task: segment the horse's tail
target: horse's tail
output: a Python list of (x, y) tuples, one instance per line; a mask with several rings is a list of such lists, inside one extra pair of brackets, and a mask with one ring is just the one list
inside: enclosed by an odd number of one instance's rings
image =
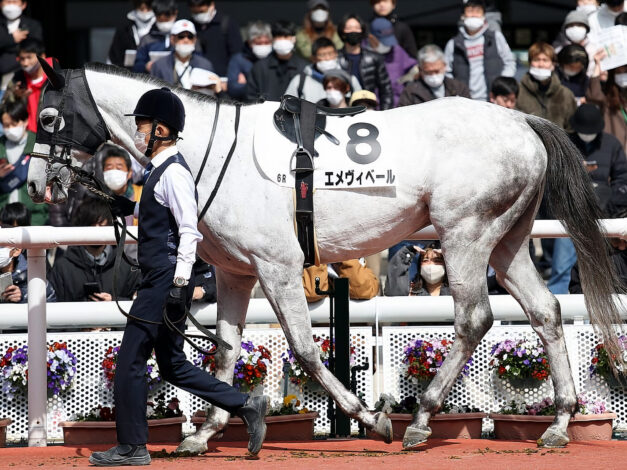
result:
[(543, 142), (548, 154), (545, 197), (551, 214), (563, 223), (574, 244), (577, 253), (582, 289), (585, 295), (585, 304), (596, 332), (602, 337), (609, 357), (616, 359), (612, 363), (613, 368), (617, 365), (626, 366), (622, 349), (613, 326), (621, 324), (620, 308), (614, 302), (612, 294), (622, 294), (627, 292), (617, 274), (614, 264), (609, 256), (609, 246), (598, 221), (603, 217), (589, 178), (582, 163), (583, 159), (579, 151), (568, 136), (562, 129), (548, 121), (534, 116), (526, 116), (526, 121)]

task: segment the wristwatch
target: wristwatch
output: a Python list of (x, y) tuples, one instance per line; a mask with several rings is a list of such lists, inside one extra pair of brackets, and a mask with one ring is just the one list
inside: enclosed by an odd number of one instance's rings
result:
[(188, 285), (189, 281), (182, 277), (178, 276), (176, 277), (175, 277), (173, 282), (174, 286), (179, 287), (184, 287)]

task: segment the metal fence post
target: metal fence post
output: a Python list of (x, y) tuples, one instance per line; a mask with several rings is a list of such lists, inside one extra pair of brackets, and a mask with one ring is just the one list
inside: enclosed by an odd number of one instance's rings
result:
[[(334, 294), (335, 310), (335, 374), (338, 379), (346, 388), (350, 390), (350, 330), (349, 307), (349, 282), (348, 278), (339, 278), (334, 280), (335, 296)], [(350, 419), (343, 413), (339, 410), (336, 410), (336, 432), (339, 437), (350, 437), (351, 431), (351, 426)]]

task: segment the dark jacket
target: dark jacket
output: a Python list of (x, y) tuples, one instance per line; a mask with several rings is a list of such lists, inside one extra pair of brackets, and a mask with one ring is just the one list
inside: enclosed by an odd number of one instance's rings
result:
[(571, 134), (571, 139), (580, 150), (586, 161), (596, 161), (597, 169), (589, 173), (591, 179), (602, 210), (607, 211), (610, 207), (610, 203), (613, 208), (627, 208), (627, 158), (620, 142), (612, 134), (600, 133), (592, 143), (585, 143), (575, 134)]
[(137, 27), (134, 21), (127, 19), (124, 25), (116, 29), (109, 51), (108, 57), (110, 62), (115, 65), (123, 67), (124, 65), (125, 54), (126, 50), (137, 50), (139, 44), (136, 40), (137, 36)]
[[(19, 303), (28, 303), (28, 283), (27, 260), (23, 253), (17, 259), (16, 265), (12, 275), (13, 284), (19, 288), (21, 292), (21, 299)], [(46, 286), (46, 302), (57, 302), (55, 291), (51, 284), (47, 281)]]
[[(63, 302), (88, 300), (84, 292), (84, 283), (89, 282), (99, 282), (103, 292), (113, 295), (113, 279), (116, 248), (111, 246), (104, 249), (109, 253), (103, 266), (99, 266), (89, 256), (84, 246), (69, 246), (65, 254), (61, 259), (56, 260), (49, 276), (49, 281), (52, 285), (57, 295), (57, 301)], [(139, 283), (139, 271), (131, 269), (129, 264), (122, 260), (117, 278), (117, 284), (116, 288), (118, 299), (129, 300), (137, 290)]]
[(238, 24), (232, 18), (217, 11), (215, 16), (209, 24), (195, 23), (198, 39), (201, 44), (204, 56), (213, 64), (215, 72), (222, 77), (226, 76), (230, 58), (241, 51), (243, 44)]
[(300, 73), (308, 63), (308, 62), (294, 52), (288, 61), (280, 61), (274, 52), (271, 55), (264, 59), (257, 61), (253, 66), (247, 78), (247, 88), (246, 95), (249, 100), (256, 100), (261, 98), (272, 101), (279, 101), (281, 97), (285, 92), (292, 78)]
[[(14, 40), (12, 35), (8, 33), (7, 24), (7, 19), (0, 13), (0, 75), (15, 71), (21, 67), (16, 60), (17, 54), (17, 44)], [(20, 18), (19, 29), (25, 30), (29, 30), (28, 38), (33, 38), (43, 42), (43, 36), (41, 24), (36, 20), (23, 15)]]
[(228, 94), (233, 98), (239, 100), (245, 100), (247, 84), (245, 83), (238, 83), (238, 78), (240, 73), (248, 76), (253, 66), (258, 60), (247, 43), (245, 43), (242, 49), (242, 51), (232, 56), (229, 62), (227, 70), (228, 86)]
[[(358, 77), (363, 89), (378, 93), (380, 105), (380, 110), (391, 109), (393, 105), (393, 93), (390, 79), (385, 66), (384, 58), (377, 53), (367, 50), (362, 47), (361, 58), (359, 65), (360, 77)], [(339, 54), (339, 59), (340, 67), (350, 74), (352, 70), (351, 64), (347, 57), (345, 49), (342, 49)]]
[[(405, 106), (427, 102), (436, 99), (430, 87), (425, 84), (423, 80), (420, 77), (419, 79), (409, 83), (402, 92), (400, 97), (398, 107)], [(454, 96), (459, 96), (467, 98), (470, 98), (470, 92), (467, 86), (460, 81), (446, 77), (444, 80), (445, 93), (445, 97)]]
[[(613, 262), (619, 277), (623, 286), (627, 288), (627, 251), (613, 250), (611, 257), (612, 262)], [(571, 277), (569, 285), (569, 294), (582, 294), (581, 281), (579, 273), (578, 263), (576, 263), (571, 272)]]
[(558, 68), (557, 73), (560, 79), (561, 84), (573, 92), (574, 96), (578, 98), (585, 97), (587, 91), (589, 87), (590, 78), (588, 76), (585, 69), (578, 74), (572, 77), (568, 77), (564, 75), (560, 68), (559, 70)]
[(408, 296), (410, 287), (409, 270), (410, 266), (416, 255), (416, 253), (411, 246), (404, 246), (396, 252), (388, 262), (387, 274), (384, 292), (384, 296)]
[[(418, 51), (415, 37), (409, 25), (399, 20), (397, 13), (394, 11), (384, 18), (388, 19), (393, 24), (395, 36), (399, 44), (412, 58), (416, 58)], [(374, 16), (372, 19), (376, 18), (378, 16)]]
[(132, 71), (138, 73), (146, 73), (146, 65), (151, 61), (150, 56), (150, 52), (155, 51), (172, 51), (173, 47), (169, 39), (169, 34), (160, 32), (154, 24), (153, 27), (147, 35), (143, 37), (137, 50), (135, 62)]
[[(174, 85), (180, 85), (178, 76), (174, 68), (175, 66), (175, 62), (174, 51), (171, 54), (156, 61), (154, 63), (151, 68), (150, 75), (154, 76)], [(196, 52), (192, 54), (189, 64), (192, 69), (196, 68), (203, 69), (210, 71), (214, 71), (212, 63), (199, 53)]]
[(608, 100), (599, 77), (590, 78), (589, 88), (586, 94), (586, 99), (588, 103), (596, 104), (601, 108), (604, 115), (605, 127), (604, 131), (615, 136), (624, 147), (627, 148), (627, 119), (620, 109), (616, 110), (611, 110), (609, 106)]
[[(490, 90), (492, 82), (503, 73), (504, 63), (497, 46), (496, 37), (496, 33), (488, 29), (484, 34), (484, 54), (483, 59), (485, 80), (486, 80), (487, 89)], [(470, 78), (470, 64), (466, 47), (464, 34), (460, 31), (454, 38), (453, 64), (452, 69), (455, 78), (469, 86)]]
[(205, 293), (203, 297), (196, 302), (202, 302), (213, 303), (217, 302), (217, 298), (216, 275), (214, 266), (204, 262), (198, 257), (193, 267), (193, 272), (195, 280), (195, 287), (202, 287)]
[(532, 78), (530, 74), (526, 73), (521, 80), (516, 107), (519, 111), (544, 118), (563, 128), (569, 133), (572, 129), (569, 121), (575, 112), (577, 107), (576, 101), (572, 91), (562, 85), (557, 74), (553, 73), (550, 80), (548, 87), (542, 87), (539, 82)]

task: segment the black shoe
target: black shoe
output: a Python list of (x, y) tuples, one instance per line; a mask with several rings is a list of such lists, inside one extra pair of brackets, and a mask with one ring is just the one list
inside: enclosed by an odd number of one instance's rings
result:
[(103, 452), (93, 452), (89, 459), (90, 463), (96, 466), (133, 466), (150, 465), (151, 459), (145, 445), (130, 445), (122, 444)]
[(260, 451), (266, 435), (266, 425), (264, 421), (270, 399), (266, 396), (260, 397), (249, 397), (246, 403), (235, 413), (244, 421), (247, 426), (247, 430), (249, 435), (248, 451), (255, 457)]

